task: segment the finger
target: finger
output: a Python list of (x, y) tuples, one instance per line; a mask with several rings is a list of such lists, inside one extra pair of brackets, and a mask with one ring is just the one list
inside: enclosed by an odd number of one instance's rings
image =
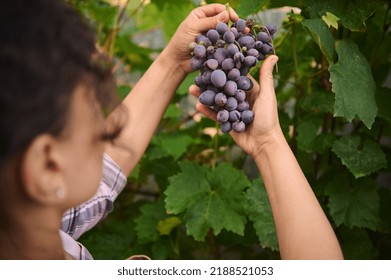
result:
[(261, 92), (264, 93), (274, 92), (273, 70), (274, 66), (278, 61), (278, 57), (274, 55), (269, 55), (263, 63), (260, 70), (260, 84)]
[(260, 87), (258, 81), (255, 80), (252, 76), (253, 75), (247, 75), (248, 78), (252, 80), (253, 84), (253, 86), (250, 90), (246, 92), (247, 100), (250, 104), (250, 105), (254, 105), (253, 104), (258, 96), (260, 91)]
[(230, 8), (229, 9), (229, 16), (231, 20), (231, 21), (235, 22), (239, 20), (239, 16), (237, 14), (234, 9)]
[(199, 97), (201, 93), (199, 87), (193, 84), (193, 86), (192, 84), (189, 88), (189, 93), (194, 96), (198, 98)]
[(212, 120), (217, 122), (217, 118), (216, 117), (217, 113), (215, 111), (208, 107), (200, 103), (197, 103), (196, 106), (197, 111), (198, 111), (204, 115), (208, 118)]
[(227, 11), (224, 10), (224, 11), (212, 17), (200, 18), (198, 21), (197, 25), (197, 29), (201, 30), (202, 31), (207, 31), (207, 30), (215, 28), (218, 23), (223, 22), (227, 22), (228, 20), (229, 15), (228, 15)]
[[(201, 13), (205, 16), (200, 16), (200, 18), (203, 17), (211, 17), (216, 15), (224, 11), (227, 11), (226, 6), (222, 4), (208, 4), (210, 5), (205, 5), (198, 8), (194, 10), (197, 14), (200, 13), (201, 15)], [(231, 20), (235, 21), (239, 19), (238, 15), (237, 14), (232, 8), (229, 8), (229, 12)]]

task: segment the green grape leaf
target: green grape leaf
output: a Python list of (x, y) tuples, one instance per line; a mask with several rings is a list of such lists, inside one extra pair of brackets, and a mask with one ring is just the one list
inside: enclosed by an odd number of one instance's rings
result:
[(378, 4), (377, 0), (370, 1), (364, 0), (330, 0), (326, 1), (322, 0), (306, 0), (304, 3), (305, 11), (309, 16), (311, 18), (320, 18), (323, 16), (327, 15), (327, 12), (331, 13), (340, 19), (341, 24), (352, 31), (364, 31), (366, 27), (365, 23), (368, 18), (374, 13), (376, 9)]
[(138, 241), (143, 244), (157, 241), (160, 236), (158, 231), (157, 226), (160, 220), (164, 220), (168, 218), (164, 207), (164, 203), (163, 198), (153, 203), (144, 204), (144, 205), (140, 207), (141, 214), (135, 220), (135, 225), (136, 223), (135, 229), (138, 237)]
[(319, 133), (319, 130), (322, 124), (322, 120), (319, 118), (310, 118), (300, 123), (297, 127), (297, 132), (298, 134), (296, 139), (297, 139), (298, 148), (304, 151), (312, 151), (314, 142)]
[(115, 6), (103, 1), (79, 1), (81, 2), (76, 4), (79, 8), (90, 21), (98, 23), (103, 27), (109, 29), (113, 28), (114, 26), (118, 10), (119, 9)]
[(186, 152), (188, 145), (192, 142), (192, 138), (189, 135), (181, 133), (175, 133), (165, 134), (161, 133), (153, 137), (151, 144), (148, 150), (149, 159), (157, 159), (162, 158), (168, 156), (172, 156), (176, 160), (182, 155)]
[(131, 89), (131, 87), (127, 85), (124, 85), (117, 87), (117, 92), (121, 100), (125, 99), (126, 96), (130, 93)]
[(351, 229), (343, 228), (339, 232), (343, 241), (343, 246), (342, 246), (344, 258), (348, 260), (372, 260), (376, 259), (377, 255), (376, 249), (375, 249), (369, 236), (366, 230), (362, 229), (355, 228)]
[(244, 18), (252, 14), (255, 14), (262, 9), (266, 7), (270, 4), (270, 0), (242, 0), (239, 4), (236, 10), (236, 11), (240, 17)]
[(182, 172), (169, 178), (170, 184), (165, 192), (166, 197), (165, 202), (167, 211), (178, 214), (183, 212), (188, 234), (192, 236), (198, 241), (203, 241), (209, 229), (213, 230), (215, 235), (218, 235), (222, 229), (228, 230), (240, 235), (244, 234), (244, 226), (246, 222), (245, 209), (246, 204), (243, 190), (250, 184), (243, 173), (228, 164), (224, 163), (211, 170), (204, 166), (200, 166), (195, 163), (189, 162), (183, 162), (179, 164)]
[(375, 98), (375, 92), (376, 86), (374, 81), (369, 63), (359, 50), (358, 46), (352, 40), (341, 40), (337, 46), (338, 62), (329, 67), (330, 75), (330, 81), (332, 84), (332, 90), (335, 94), (335, 101), (334, 116), (339, 116), (344, 117), (351, 122), (356, 115), (361, 119), (368, 128), (371, 128), (378, 110)]
[(334, 95), (332, 92), (324, 91), (316, 91), (309, 95), (304, 96), (300, 101), (300, 105), (302, 109), (308, 111), (317, 113), (321, 112), (324, 113), (333, 112), (334, 108)]
[(322, 20), (326, 23), (329, 28), (332, 27), (336, 29), (338, 29), (338, 21), (341, 19), (339, 18), (333, 14), (329, 12), (326, 12), (326, 14), (322, 16)]
[(138, 163), (137, 163), (135, 167), (134, 167), (132, 171), (129, 175), (128, 177), (128, 181), (134, 180), (132, 181), (138, 181), (140, 177), (140, 170), (141, 172), (140, 168), (141, 166), (140, 162)]
[(330, 65), (333, 61), (334, 49), (334, 39), (332, 34), (330, 30), (326, 25), (324, 21), (320, 19), (310, 19), (302, 21), (302, 25), (303, 25), (305, 29), (320, 48), (322, 52), (325, 56)]
[(331, 149), (336, 138), (335, 134), (331, 133), (325, 133), (318, 135), (314, 140), (312, 148), (314, 152), (323, 153), (324, 153), (330, 150)]
[(253, 223), (254, 228), (259, 239), (260, 243), (263, 247), (271, 248), (272, 250), (277, 251), (278, 249), (278, 244), (276, 231), (271, 209), (267, 194), (262, 180), (261, 178), (256, 178), (252, 183), (250, 187), (246, 193), (248, 206), (247, 207), (249, 218)]
[(168, 107), (164, 114), (163, 118), (165, 119), (172, 118), (176, 119), (177, 118), (181, 115), (181, 111), (176, 104), (171, 103)]
[(130, 40), (129, 39), (129, 35), (125, 34), (119, 33), (116, 39), (116, 43), (115, 47), (116, 55), (120, 58), (126, 63), (132, 65), (132, 70), (146, 71), (152, 62), (150, 55), (153, 51), (151, 49), (145, 48), (137, 45)]
[(164, 260), (169, 259), (170, 251), (171, 250), (170, 245), (166, 240), (159, 239), (159, 240), (153, 243), (152, 248), (152, 259), (155, 260)]
[(163, 32), (167, 43), (173, 35), (180, 24), (195, 7), (196, 7), (194, 1), (190, 0), (151, 0), (151, 2), (149, 5), (145, 5), (141, 13), (136, 13), (138, 27), (144, 30), (149, 29), (156, 28), (160, 28)]
[(157, 137), (162, 146), (168, 153), (170, 155), (176, 160), (187, 150), (187, 146), (192, 142), (192, 138), (188, 135), (186, 134), (172, 133), (174, 134), (169, 133), (171, 134), (159, 134)]
[(341, 160), (344, 165), (349, 169), (356, 178), (366, 176), (382, 168), (385, 168), (387, 164), (386, 159), (384, 153), (378, 143), (368, 140), (367, 140), (362, 144), (359, 136), (344, 136), (334, 142), (332, 150)]
[(330, 210), (330, 214), (338, 227), (343, 224), (350, 228), (356, 227), (363, 228), (367, 228), (375, 230), (377, 224), (379, 213), (379, 197), (374, 182), (367, 178), (355, 180), (352, 183), (346, 175), (338, 175), (325, 187), (325, 192), (329, 199), (328, 207)]
[(329, 133), (321, 133), (321, 129), (323, 121), (321, 118), (314, 117), (310, 117), (300, 123), (297, 127), (297, 144), (299, 149), (306, 152), (317, 152), (322, 153), (329, 150), (332, 146), (336, 135)]
[(163, 22), (163, 30), (166, 37), (167, 41), (173, 36), (176, 30), (181, 23), (187, 16), (192, 10), (195, 6), (192, 0), (184, 0), (180, 1), (174, 0), (167, 1), (165, 0), (158, 2), (163, 2), (164, 7), (162, 11), (161, 15)]
[(231, 7), (236, 10), (238, 5), (242, 2), (246, 0), (228, 0), (230, 1), (224, 0), (205, 0), (206, 3), (210, 4), (217, 3), (224, 4), (229, 3), (230, 7)]

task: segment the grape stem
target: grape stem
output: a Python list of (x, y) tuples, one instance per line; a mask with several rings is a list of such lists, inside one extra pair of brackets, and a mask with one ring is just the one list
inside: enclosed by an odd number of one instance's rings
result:
[(242, 49), (239, 43), (235, 40), (234, 39), (234, 43), (238, 48), (241, 53), (243, 53)]
[(232, 28), (230, 27), (234, 24), (233, 23), (231, 20), (231, 11), (229, 3), (226, 3), (225, 6), (226, 7), (226, 11), (227, 11), (229, 16), (228, 19), (228, 23), (227, 21), (228, 28)]

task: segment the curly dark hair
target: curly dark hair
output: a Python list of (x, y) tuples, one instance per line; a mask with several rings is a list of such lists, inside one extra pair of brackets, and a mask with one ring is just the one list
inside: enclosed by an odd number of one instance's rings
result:
[(84, 19), (71, 7), (61, 0), (14, 0), (0, 2), (0, 166), (12, 155), (23, 153), (34, 138), (42, 133), (50, 133), (56, 137), (65, 127), (70, 102), (73, 91), (77, 85), (88, 80), (102, 106), (106, 105), (115, 95), (114, 79), (106, 61), (99, 56), (96, 48), (94, 34)]

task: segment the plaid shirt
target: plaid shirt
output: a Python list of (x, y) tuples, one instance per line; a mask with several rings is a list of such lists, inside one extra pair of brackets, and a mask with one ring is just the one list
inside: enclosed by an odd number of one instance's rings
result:
[(62, 227), (60, 231), (60, 235), (62, 240), (64, 250), (76, 259), (85, 260), (93, 259), (91, 255), (83, 245), (76, 241), (81, 235), (95, 226), (99, 222), (104, 219), (113, 208), (113, 204), (116, 198), (125, 186), (127, 178), (122, 172), (117, 164), (106, 154), (104, 154), (103, 161), (103, 176), (97, 193), (88, 201), (76, 207), (69, 209), (64, 213), (62, 221)]

